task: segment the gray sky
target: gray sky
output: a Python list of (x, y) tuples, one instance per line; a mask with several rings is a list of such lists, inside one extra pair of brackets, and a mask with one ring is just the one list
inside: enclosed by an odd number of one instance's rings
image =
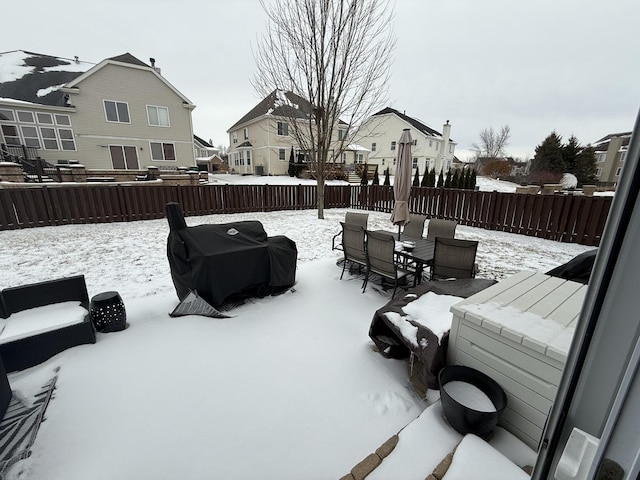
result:
[[(446, 119), (452, 124), (452, 138), (458, 143), (457, 154), (464, 161), (482, 129), (510, 125), (511, 139), (506, 153), (518, 157), (532, 157), (536, 146), (554, 130), (566, 140), (573, 133), (583, 145), (591, 143), (608, 134), (632, 130), (640, 105), (640, 3), (636, 0), (539, 0), (528, 2), (513, 0), (396, 0), (393, 26), (397, 40), (389, 89), (390, 106), (424, 122), (440, 132)], [(230, 144), (226, 130), (260, 101), (249, 81), (255, 72), (252, 48), (265, 28), (266, 17), (257, 0), (94, 0), (69, 0), (63, 3), (24, 0), (14, 5), (12, 18), (24, 21), (4, 21), (1, 51), (22, 50), (95, 62), (127, 52), (146, 62), (153, 56), (164, 77), (198, 106), (193, 113), (194, 133), (221, 146)]]

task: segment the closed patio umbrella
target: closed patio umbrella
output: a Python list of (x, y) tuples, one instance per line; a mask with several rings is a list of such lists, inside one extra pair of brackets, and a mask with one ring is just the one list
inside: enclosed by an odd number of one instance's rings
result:
[(409, 129), (404, 129), (398, 143), (398, 148), (395, 177), (393, 189), (394, 193), (394, 207), (391, 218), (391, 222), (395, 225), (398, 225), (398, 239), (400, 239), (400, 227), (406, 225), (410, 220), (410, 214), (408, 204), (411, 186), (412, 161), (411, 152), (412, 139)]

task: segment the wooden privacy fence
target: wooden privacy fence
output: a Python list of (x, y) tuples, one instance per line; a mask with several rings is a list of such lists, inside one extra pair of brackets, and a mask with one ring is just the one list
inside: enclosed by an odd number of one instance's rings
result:
[[(0, 230), (72, 224), (131, 221), (161, 218), (165, 217), (165, 207), (168, 202), (179, 202), (186, 216), (288, 210), (316, 209), (316, 187), (312, 185), (171, 185), (142, 183), (140, 184), (71, 185), (57, 184), (6, 188), (0, 189)], [(414, 187), (411, 191), (410, 211), (430, 217), (456, 220), (459, 224), (561, 241), (595, 246), (599, 244), (611, 203), (613, 197), (595, 197), (572, 195), (542, 195), (487, 192), (437, 188)], [(325, 208), (350, 208), (391, 213), (394, 201), (392, 186), (354, 186), (325, 186)]]

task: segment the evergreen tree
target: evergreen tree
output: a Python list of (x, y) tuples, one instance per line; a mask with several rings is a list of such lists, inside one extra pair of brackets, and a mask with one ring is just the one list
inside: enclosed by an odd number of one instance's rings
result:
[(429, 185), (429, 176), (428, 161), (425, 165), (425, 168), (420, 185), (422, 187), (428, 187)]
[(460, 176), (458, 171), (457, 168), (454, 172), (451, 183), (451, 187), (455, 189), (457, 189), (461, 188), (460, 185)]
[(386, 186), (390, 186), (390, 174), (388, 166), (385, 170), (385, 174), (384, 185)]
[(543, 172), (562, 173), (566, 172), (566, 165), (563, 157), (561, 137), (554, 131), (539, 145), (535, 149), (535, 155), (531, 164), (531, 172)]
[(564, 171), (567, 173), (571, 173), (575, 175), (576, 159), (578, 155), (582, 149), (577, 138), (573, 134), (566, 144), (562, 146), (562, 155), (565, 165), (566, 170)]
[(288, 169), (288, 173), (290, 177), (294, 177), (296, 172), (295, 167), (295, 160), (294, 149), (292, 145), (291, 149), (289, 163)]
[(575, 163), (575, 169), (573, 173), (576, 177), (580, 186), (585, 185), (594, 184), (596, 181), (596, 159), (595, 148), (588, 146), (581, 150), (581, 152), (576, 156)]
[(412, 185), (414, 187), (418, 187), (420, 186), (419, 169), (420, 168), (416, 167), (416, 171), (414, 177)]
[(474, 168), (471, 172), (469, 185), (469, 189), (474, 190), (475, 190), (476, 186), (476, 183), (477, 173), (475, 169)]
[(376, 168), (373, 179), (372, 184), (375, 185), (379, 185), (379, 180), (378, 169), (376, 166)]
[(436, 176), (435, 167), (432, 167), (429, 173), (429, 187), (435, 187), (436, 185)]
[(470, 171), (470, 169), (465, 167), (463, 170), (461, 184), (461, 188), (465, 189), (469, 189)]
[(444, 176), (442, 168), (438, 177), (437, 183), (437, 187), (443, 187), (444, 185)]
[(444, 182), (444, 188), (451, 188), (452, 184), (452, 178), (451, 171), (449, 168), (448, 170), (445, 181)]
[(369, 185), (368, 184), (368, 168), (366, 162), (363, 167), (363, 169), (361, 173), (361, 180), (360, 184), (363, 186)]

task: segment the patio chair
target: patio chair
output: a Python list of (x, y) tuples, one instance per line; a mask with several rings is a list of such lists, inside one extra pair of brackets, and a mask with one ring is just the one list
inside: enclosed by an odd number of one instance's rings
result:
[(403, 236), (413, 237), (414, 238), (423, 238), (424, 225), (427, 218), (425, 215), (410, 214), (410, 222), (404, 227), (403, 232)]
[(397, 260), (395, 252), (395, 238), (390, 233), (372, 232), (367, 231), (366, 245), (367, 270), (363, 286), (363, 293), (365, 292), (369, 276), (373, 273), (380, 275), (383, 280), (386, 279), (393, 281), (394, 287), (392, 298), (395, 296), (400, 280), (405, 279), (408, 274), (412, 273), (411, 269), (404, 268)]
[[(368, 223), (368, 213), (346, 212), (345, 217), (345, 223), (360, 226), (366, 230)], [(342, 231), (333, 236), (332, 241), (332, 250), (342, 250), (342, 242), (338, 240), (342, 235)]]
[(342, 249), (344, 254), (343, 263), (343, 267), (340, 279), (342, 279), (348, 263), (351, 266), (356, 265), (360, 269), (367, 266), (366, 254), (365, 235), (365, 230), (362, 226), (351, 224), (352, 223), (341, 222), (342, 228)]
[(454, 238), (457, 222), (453, 221), (446, 220), (440, 219), (430, 219), (427, 226), (427, 240), (434, 240), (438, 237), (443, 238)]
[(468, 278), (474, 278), (476, 269), (475, 262), (478, 242), (451, 238), (435, 237), (434, 257), (431, 269), (431, 280), (457, 278), (455, 279)]

